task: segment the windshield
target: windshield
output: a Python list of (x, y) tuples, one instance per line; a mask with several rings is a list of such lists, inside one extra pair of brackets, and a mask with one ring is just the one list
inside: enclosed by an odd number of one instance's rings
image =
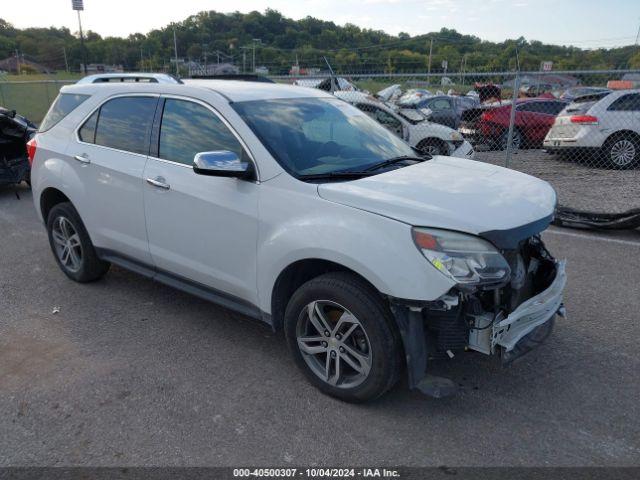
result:
[(283, 168), (296, 177), (348, 171), (360, 171), (391, 158), (416, 155), (411, 147), (358, 109), (341, 100), (334, 98), (298, 98), (239, 102), (232, 104), (234, 108)]

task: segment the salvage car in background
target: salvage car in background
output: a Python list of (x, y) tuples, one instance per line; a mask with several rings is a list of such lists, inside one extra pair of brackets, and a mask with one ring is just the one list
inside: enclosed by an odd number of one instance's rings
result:
[(640, 164), (640, 90), (623, 90), (612, 92), (608, 92), (580, 97), (559, 114), (544, 140), (544, 147), (548, 152), (571, 155), (575, 158), (595, 158), (601, 160), (609, 167), (623, 169), (631, 168)]
[(398, 107), (405, 109), (414, 109), (418, 110), (424, 115), (427, 120), (455, 129), (459, 127), (460, 122), (463, 112), (471, 108), (477, 107), (480, 103), (478, 97), (468, 96), (442, 95), (426, 96), (411, 95), (413, 96), (401, 97), (397, 103)]
[[(515, 119), (512, 140), (512, 145), (514, 149), (541, 146), (546, 135), (552, 126), (558, 113), (565, 108), (567, 102), (555, 99), (517, 99), (515, 109)], [(463, 113), (459, 131), (473, 144), (486, 144), (493, 148), (506, 149), (512, 106), (511, 102), (487, 105), (468, 110)]]
[(475, 153), (470, 143), (464, 140), (463, 136), (454, 129), (428, 121), (420, 112), (410, 109), (402, 110), (396, 110), (368, 95), (358, 92), (336, 92), (335, 96), (351, 104), (368, 115), (389, 130), (423, 153), (430, 155), (444, 155), (465, 158), (474, 158)]
[(351, 92), (355, 91), (359, 91), (358, 87), (344, 77), (335, 77), (320, 78), (306, 78), (295, 80), (293, 85), (314, 88), (328, 92), (347, 91)]
[(612, 90), (602, 87), (593, 87), (582, 86), (578, 87), (573, 87), (566, 90), (561, 94), (559, 98), (566, 101), (573, 101), (579, 97), (582, 97), (587, 95), (591, 95), (605, 93), (610, 93)]
[(30, 183), (30, 168), (28, 160), (27, 143), (34, 135), (37, 127), (23, 116), (19, 115), (13, 110), (8, 110), (0, 107), (0, 185), (13, 184), (17, 184), (23, 181)]

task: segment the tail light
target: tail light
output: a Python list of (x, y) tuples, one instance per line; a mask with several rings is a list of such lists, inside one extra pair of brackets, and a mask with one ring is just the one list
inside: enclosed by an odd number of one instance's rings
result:
[(33, 162), (36, 154), (37, 147), (37, 143), (35, 137), (34, 137), (26, 143), (27, 153), (28, 158), (30, 166), (33, 166)]
[(493, 116), (492, 112), (488, 111), (486, 111), (481, 114), (480, 119), (482, 121), (490, 121)]
[(572, 123), (586, 125), (597, 125), (598, 123), (598, 118), (594, 116), (590, 115), (575, 115), (570, 117), (571, 124)]

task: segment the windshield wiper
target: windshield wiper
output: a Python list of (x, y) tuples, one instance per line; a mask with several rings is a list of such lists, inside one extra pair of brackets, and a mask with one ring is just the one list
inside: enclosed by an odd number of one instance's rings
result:
[(427, 158), (418, 156), (402, 155), (404, 156), (399, 156), (388, 159), (373, 165), (364, 170), (367, 172), (369, 172), (404, 161), (413, 161), (422, 162), (428, 159)]
[(338, 171), (334, 172), (330, 172), (313, 174), (309, 174), (299, 175), (297, 178), (301, 180), (309, 180), (336, 179), (355, 179), (367, 176), (371, 176), (373, 174), (369, 171)]

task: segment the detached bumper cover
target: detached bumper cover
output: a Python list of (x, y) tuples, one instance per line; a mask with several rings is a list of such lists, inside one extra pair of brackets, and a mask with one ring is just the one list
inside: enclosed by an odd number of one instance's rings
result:
[(556, 262), (556, 278), (546, 290), (524, 302), (507, 317), (494, 325), (492, 333), (492, 351), (497, 347), (502, 347), (507, 353), (515, 349), (519, 341), (545, 323), (552, 321), (558, 311), (562, 309), (563, 301), (563, 293), (566, 283), (565, 261)]

